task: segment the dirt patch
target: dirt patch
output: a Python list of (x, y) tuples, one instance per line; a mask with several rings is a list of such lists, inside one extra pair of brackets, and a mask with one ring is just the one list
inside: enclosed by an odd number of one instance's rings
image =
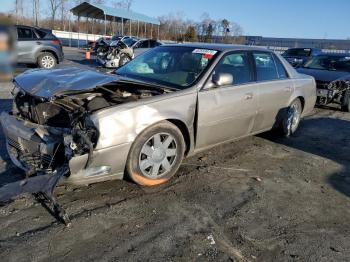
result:
[[(190, 261), (348, 261), (350, 254), (349, 204), (350, 190), (350, 114), (332, 110), (316, 109), (313, 115), (306, 118), (301, 124), (300, 129), (294, 137), (287, 139), (268, 133), (217, 147), (186, 160), (175, 177), (167, 184), (150, 188), (141, 187), (125, 181), (116, 181), (97, 184), (79, 188), (61, 187), (57, 190), (59, 200), (72, 218), (72, 225), (68, 228), (58, 223), (30, 195), (25, 195), (0, 209), (0, 254), (4, 261), (141, 261)], [(0, 182), (20, 172), (10, 164), (2, 151)]]

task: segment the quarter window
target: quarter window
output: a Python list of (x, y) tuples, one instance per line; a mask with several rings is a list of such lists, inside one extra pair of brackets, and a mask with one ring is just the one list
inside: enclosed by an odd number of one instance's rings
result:
[(243, 52), (241, 53), (234, 53), (226, 55), (219, 63), (215, 69), (215, 74), (221, 74), (219, 73), (227, 74), (231, 74), (233, 78), (233, 84), (237, 85), (247, 83), (252, 81), (251, 71), (250, 68), (249, 61), (247, 53)]
[(284, 79), (288, 78), (288, 75), (284, 66), (280, 60), (277, 56), (274, 56), (277, 69), (278, 73), (279, 79)]
[(274, 60), (271, 53), (253, 53), (253, 55), (256, 67), (257, 81), (262, 81), (275, 80), (279, 78), (278, 75)]

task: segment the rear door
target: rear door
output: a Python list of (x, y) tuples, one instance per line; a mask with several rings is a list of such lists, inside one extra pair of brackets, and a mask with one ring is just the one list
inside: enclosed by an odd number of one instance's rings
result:
[(226, 86), (206, 88), (202, 89), (198, 94), (198, 126), (196, 148), (199, 149), (232, 139), (241, 137), (250, 134), (253, 126), (256, 115), (258, 102), (258, 86), (253, 81), (253, 70), (251, 60), (248, 52), (240, 51), (227, 54), (219, 61), (212, 74), (231, 74), (233, 77), (233, 82)]
[(256, 132), (272, 128), (278, 117), (287, 106), (288, 108), (288, 103), (294, 90), (294, 84), (292, 79), (290, 79), (283, 65), (279, 60), (277, 56), (270, 52), (262, 52), (253, 52), (252, 55), (256, 72), (256, 82), (259, 88), (259, 96), (257, 117), (254, 126), (253, 131)]
[(18, 39), (17, 46), (17, 58), (18, 62), (23, 63), (32, 63), (36, 62), (35, 59), (35, 52), (39, 45), (41, 44), (35, 32), (29, 27), (24, 27), (18, 26), (17, 29), (17, 41)]

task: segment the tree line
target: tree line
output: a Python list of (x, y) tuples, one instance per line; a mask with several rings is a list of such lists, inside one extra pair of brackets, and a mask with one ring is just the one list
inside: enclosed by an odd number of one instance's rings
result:
[(116, 8), (120, 8), (129, 10), (132, 9), (133, 0), (98, 0), (14, 0), (14, 11), (1, 15), (16, 24), (32, 25), (57, 30), (87, 33), (114, 35), (123, 33), (126, 35), (136, 35), (147, 38), (151, 37), (155, 38), (159, 35), (161, 40), (169, 40), (181, 42), (185, 41), (192, 42), (211, 42), (240, 43), (244, 42), (242, 27), (238, 24), (225, 18), (215, 20), (211, 18), (208, 13), (203, 13), (199, 21), (194, 21), (186, 18), (183, 12), (179, 12), (158, 17), (161, 26), (153, 26), (149, 24), (139, 23), (136, 21), (128, 21), (122, 25), (121, 23), (110, 21), (106, 22), (89, 18), (78, 18), (70, 15), (69, 9), (83, 2), (87, 2), (110, 5)]

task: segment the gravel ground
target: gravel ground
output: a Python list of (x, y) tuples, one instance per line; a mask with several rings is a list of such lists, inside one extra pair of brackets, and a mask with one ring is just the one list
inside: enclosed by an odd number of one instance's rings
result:
[[(304, 119), (296, 135), (288, 139), (281, 138), (271, 132), (216, 147), (186, 160), (174, 178), (164, 185), (149, 188), (141, 187), (126, 181), (113, 181), (76, 188), (68, 186), (58, 188), (57, 197), (72, 219), (72, 224), (69, 228), (59, 223), (29, 195), (24, 195), (0, 209), (0, 255), (3, 261), (202, 261), (350, 261), (350, 230), (348, 225), (350, 218), (350, 137), (350, 114), (328, 108), (314, 109), (314, 113)], [(0, 186), (22, 175), (10, 162), (4, 148), (4, 138), (0, 133)], [(1, 84), (0, 111), (9, 110), (11, 101), (8, 91), (12, 85)], [(68, 65), (91, 66), (81, 60), (64, 62)]]

